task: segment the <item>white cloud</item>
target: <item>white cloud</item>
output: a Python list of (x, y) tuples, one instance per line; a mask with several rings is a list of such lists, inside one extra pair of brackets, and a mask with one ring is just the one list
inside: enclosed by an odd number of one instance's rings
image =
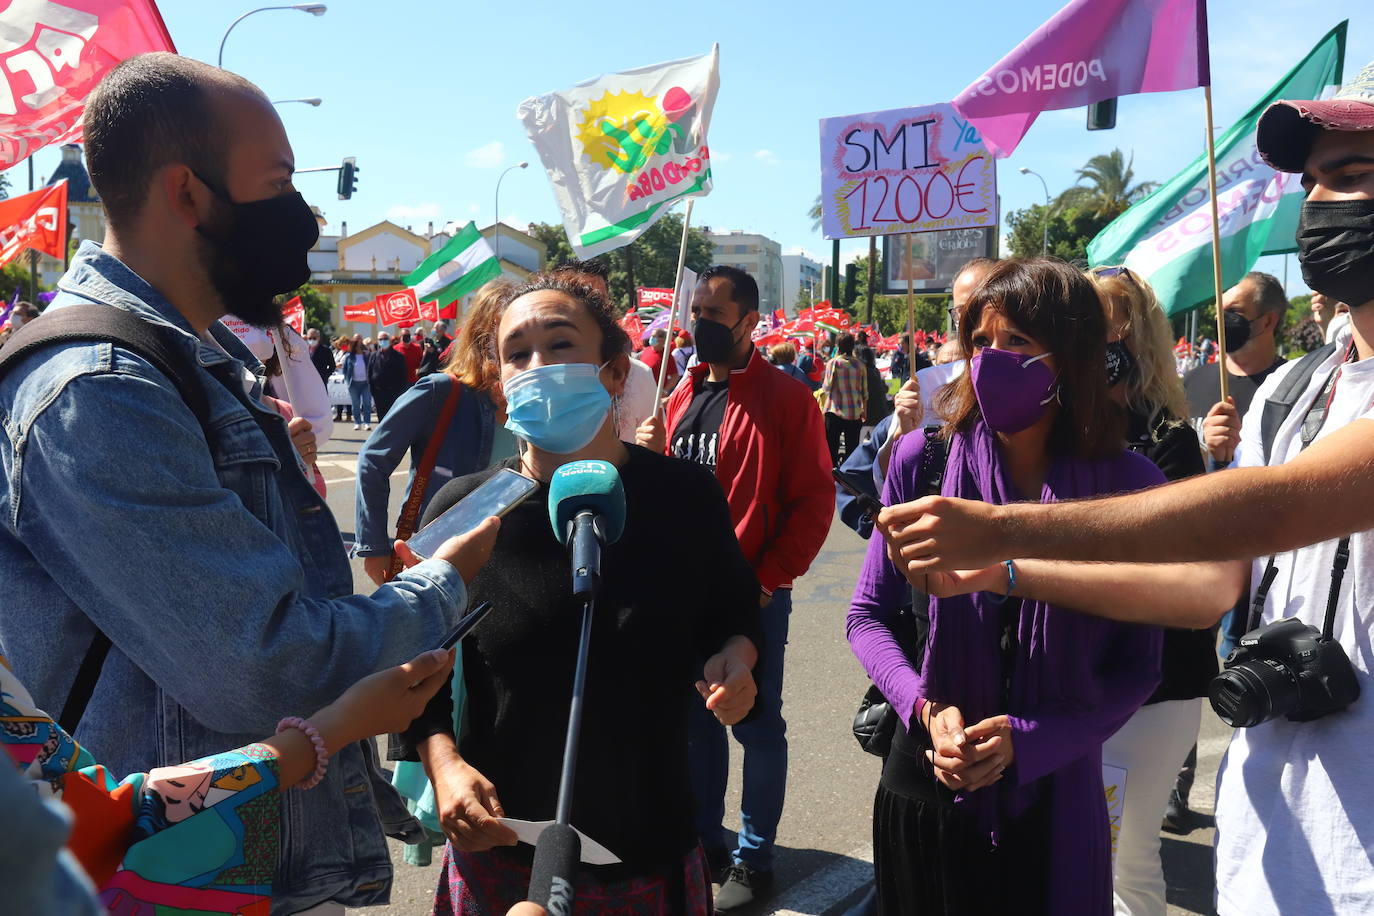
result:
[(472, 215), (477, 215), (480, 211), (480, 206), (474, 203), (469, 205), (467, 212)]
[(408, 222), (437, 220), (440, 214), (440, 205), (432, 201), (413, 205), (404, 204), (392, 206), (386, 213), (386, 218), (394, 223), (403, 225)]
[(504, 160), (504, 144), (500, 141), (494, 141), (470, 151), (464, 156), (464, 164), (470, 168), (493, 169), (499, 167)]
[(767, 149), (761, 149), (754, 152), (753, 157), (766, 166), (776, 166), (780, 161), (776, 154)]

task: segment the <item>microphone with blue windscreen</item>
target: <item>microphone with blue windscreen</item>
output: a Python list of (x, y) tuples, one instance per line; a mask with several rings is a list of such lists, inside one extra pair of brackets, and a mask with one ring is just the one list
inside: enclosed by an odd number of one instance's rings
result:
[(563, 544), (570, 545), (574, 596), (586, 598), (594, 595), (600, 576), (600, 553), (602, 547), (617, 542), (624, 531), (626, 506), (623, 484), (615, 466), (603, 460), (579, 460), (561, 466), (553, 473), (549, 490), (549, 514), (554, 533)]

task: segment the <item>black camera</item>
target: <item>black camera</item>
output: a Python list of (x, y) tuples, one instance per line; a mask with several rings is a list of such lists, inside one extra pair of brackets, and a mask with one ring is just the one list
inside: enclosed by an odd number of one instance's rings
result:
[(1214, 710), (1221, 719), (1233, 727), (1250, 727), (1283, 715), (1293, 721), (1310, 721), (1343, 709), (1357, 699), (1360, 691), (1354, 668), (1341, 644), (1295, 618), (1284, 618), (1246, 633), (1219, 673), (1209, 684), (1209, 699)]

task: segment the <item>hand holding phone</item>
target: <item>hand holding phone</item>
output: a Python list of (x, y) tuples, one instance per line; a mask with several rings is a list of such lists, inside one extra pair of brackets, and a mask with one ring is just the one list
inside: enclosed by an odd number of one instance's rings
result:
[(424, 527), (405, 543), (417, 557), (424, 559), (434, 556), (437, 549), (450, 538), (464, 534), (474, 529), (489, 517), (502, 517), (538, 489), (538, 482), (507, 468), (503, 468)]
[(843, 489), (854, 497), (864, 516), (870, 520), (875, 519), (884, 507), (882, 503), (870, 493), (863, 489), (862, 484), (853, 479), (853, 475), (838, 468), (832, 468), (832, 475), (837, 484)]

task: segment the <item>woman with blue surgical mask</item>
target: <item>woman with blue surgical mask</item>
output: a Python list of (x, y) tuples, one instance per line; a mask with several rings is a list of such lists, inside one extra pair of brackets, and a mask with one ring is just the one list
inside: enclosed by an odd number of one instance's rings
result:
[[(533, 853), (499, 817), (539, 821), (554, 818), (580, 627), (581, 605), (572, 595), (569, 556), (550, 526), (547, 483), (560, 466), (581, 459), (603, 460), (617, 467), (626, 495), (626, 520), (622, 537), (605, 547), (590, 650), (585, 709), (571, 821), (584, 835), (609, 850), (616, 862), (580, 866), (575, 899), (599, 913), (708, 915), (712, 910), (709, 870), (694, 827), (687, 753), (687, 727), (693, 704), (703, 704), (725, 724), (737, 723), (753, 705), (758, 582), (738, 546), (723, 493), (710, 473), (618, 439), (615, 412), (629, 369), (629, 341), (602, 296), (582, 285), (552, 276), (538, 276), (510, 295), (494, 338), (510, 430), (522, 444), (521, 454), (501, 464), (540, 482), (540, 490), (505, 515), (488, 574), (469, 583), (472, 602), (491, 601), (495, 609), (462, 646), (466, 709), (454, 710), (451, 693), (442, 692), (392, 747), (426, 765), (447, 842), (434, 911), (447, 914), (503, 912), (527, 893)], [(434, 518), (496, 473), (494, 468), (453, 480), (435, 497), (426, 514)], [(691, 556), (702, 574), (665, 589), (660, 574), (664, 557)], [(675, 500), (670, 524), (665, 515), (667, 494)]]

